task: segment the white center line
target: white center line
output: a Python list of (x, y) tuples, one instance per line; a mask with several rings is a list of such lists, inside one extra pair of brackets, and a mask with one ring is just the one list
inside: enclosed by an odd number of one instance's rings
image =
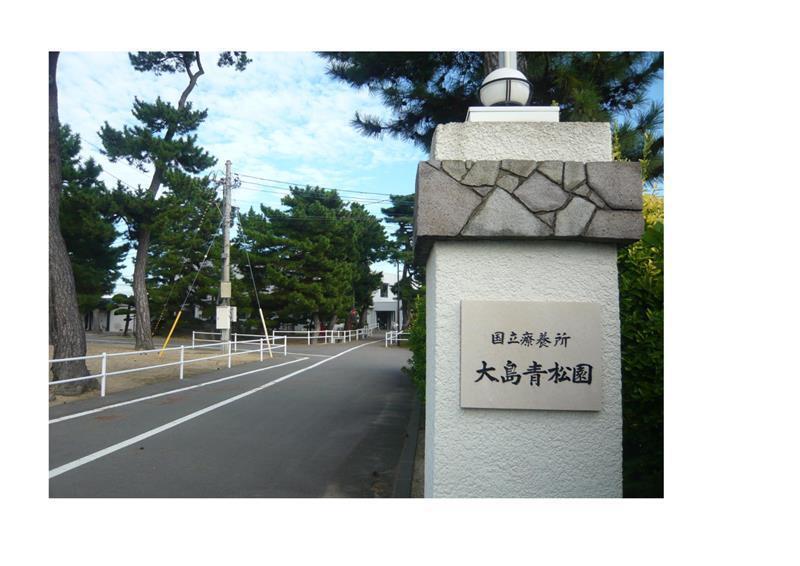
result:
[(369, 342), (349, 349), (311, 365), (293, 372), (275, 380), (195, 412), (156, 428), (116, 444), (48, 471), (51, 479), (66, 472), (79, 467), (165, 431), (212, 411), (282, 382), (357, 349), (375, 343)]
[(168, 391), (148, 396), (108, 405), (98, 408), (49, 420), (49, 424), (53, 424), (123, 406), (165, 396), (222, 382), (239, 377), (276, 368), (310, 359), (306, 357), (275, 365), (261, 368), (198, 384)]

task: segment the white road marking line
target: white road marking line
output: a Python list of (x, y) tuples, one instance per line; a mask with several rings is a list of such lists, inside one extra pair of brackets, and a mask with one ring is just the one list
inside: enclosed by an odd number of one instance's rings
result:
[(98, 408), (53, 419), (49, 421), (49, 425), (64, 421), (135, 403), (202, 387), (222, 382), (239, 377), (288, 365), (309, 359), (308, 357), (294, 360), (280, 364), (257, 369), (194, 385), (168, 391), (148, 396), (134, 399)]
[(304, 368), (302, 368), (275, 380), (210, 406), (151, 430), (111, 446), (48, 471), (50, 479), (139, 442), (224, 406), (262, 390), (268, 388), (302, 373), (326, 363), (336, 358), (372, 343), (368, 342), (354, 347)]

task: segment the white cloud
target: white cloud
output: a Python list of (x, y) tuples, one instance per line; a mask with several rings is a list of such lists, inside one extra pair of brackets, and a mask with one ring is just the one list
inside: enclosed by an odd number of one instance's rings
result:
[[(352, 128), (351, 121), (356, 111), (386, 118), (390, 112), (366, 89), (355, 89), (325, 76), (325, 60), (310, 52), (284, 52), (250, 53), (253, 61), (244, 72), (216, 66), (217, 53), (209, 52), (201, 55), (205, 69), (189, 99), (196, 109), (208, 108), (208, 117), (198, 131), (198, 142), (219, 160), (213, 171), (223, 172), (225, 160), (230, 159), (236, 172), (270, 179), (354, 190), (405, 193), (413, 192), (413, 178), (417, 162), (427, 157), (410, 143), (388, 137), (378, 139), (365, 137)], [(116, 128), (137, 123), (130, 112), (135, 97), (149, 102), (158, 97), (175, 104), (186, 85), (186, 76), (181, 74), (156, 76), (135, 71), (129, 63), (127, 53), (64, 53), (60, 56), (58, 74), (60, 119), (83, 137), (83, 157), (93, 156), (106, 170), (103, 178), (111, 187), (117, 183), (114, 176), (133, 186), (149, 184), (150, 176), (123, 162), (111, 163), (97, 149), (101, 144), (97, 132), (105, 121)], [(280, 207), (281, 192), (251, 183), (277, 184), (243, 177), (247, 182), (234, 194), (234, 204), (245, 210), (261, 203), (273, 207)], [(381, 203), (367, 206), (371, 212), (380, 216)]]

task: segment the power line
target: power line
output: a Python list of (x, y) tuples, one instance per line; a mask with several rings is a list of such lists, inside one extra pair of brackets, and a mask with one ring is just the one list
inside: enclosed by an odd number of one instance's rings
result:
[[(124, 185), (131, 189), (136, 190), (136, 187), (128, 183), (107, 170), (101, 166), (101, 173), (105, 173), (105, 174), (109, 175)], [(103, 149), (91, 142), (87, 140), (81, 140), (82, 142), (92, 147), (98, 151), (102, 154), (105, 154)]]
[[(273, 179), (260, 177), (237, 172), (240, 177), (244, 177), (266, 181), (275, 183), (279, 183), (296, 186), (319, 186), (315, 183), (299, 183)], [(326, 187), (318, 187), (327, 190), (334, 190), (338, 192), (347, 193), (365, 194), (372, 195), (391, 196), (395, 193), (385, 193), (373, 191), (362, 191), (350, 189), (346, 189)]]
[[(328, 187), (320, 187), (319, 184), (306, 182), (300, 183), (261, 177), (239, 172), (237, 171), (235, 175), (257, 180), (283, 184), (288, 186), (286, 187), (271, 185), (249, 181), (242, 181), (240, 182), (262, 187), (275, 189), (283, 191), (288, 191), (291, 186), (301, 187), (304, 186), (315, 186), (325, 190), (332, 190), (341, 193), (347, 193), (368, 195), (389, 196), (396, 196), (395, 193), (389, 193), (374, 191), (365, 191)], [(124, 181), (115, 175), (103, 169), (103, 171), (130, 188), (135, 189), (132, 185)], [(95, 144), (87, 140), (81, 140), (98, 151), (104, 155), (104, 150)], [(355, 197), (342, 200), (355, 201), (359, 201), (359, 197)], [(390, 202), (390, 199), (382, 199), (375, 202)], [(372, 199), (361, 198), (360, 201), (366, 202)], [(247, 190), (256, 190), (251, 188), (247, 188)]]
[[(359, 221), (363, 219), (344, 216), (326, 216), (312, 215), (300, 217), (283, 216), (279, 214), (273, 215), (266, 215), (262, 213), (261, 214), (264, 218), (291, 221), (321, 220), (332, 221)], [(245, 201), (234, 199), (235, 204), (239, 205), (244, 204), (252, 204)], [(384, 220), (376, 217), (372, 217), (381, 222)], [(241, 212), (242, 206), (236, 206)], [(364, 220), (369, 221), (369, 219), (365, 219)]]
[[(249, 181), (242, 181), (243, 184), (252, 184), (264, 188), (246, 187), (242, 186), (238, 188), (244, 190), (269, 193), (270, 194), (280, 194), (286, 196), (292, 195), (290, 189), (288, 188), (262, 184)], [(341, 199), (346, 202), (356, 202), (362, 204), (376, 204), (390, 202), (390, 199), (382, 199), (358, 197), (347, 197)], [(326, 199), (330, 197), (324, 195), (303, 195), (308, 198)]]

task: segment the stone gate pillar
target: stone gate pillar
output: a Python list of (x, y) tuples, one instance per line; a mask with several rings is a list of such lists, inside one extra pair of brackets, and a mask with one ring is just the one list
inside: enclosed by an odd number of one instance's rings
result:
[(634, 242), (643, 234), (642, 195), (639, 163), (611, 162), (611, 133), (609, 123), (470, 122), (441, 125), (435, 131), (430, 160), (418, 165), (415, 216), (415, 256), (426, 267), (427, 303), (427, 387), (425, 465), (425, 497), (620, 497), (622, 493), (622, 431), (620, 333), (616, 255), (618, 245)]

